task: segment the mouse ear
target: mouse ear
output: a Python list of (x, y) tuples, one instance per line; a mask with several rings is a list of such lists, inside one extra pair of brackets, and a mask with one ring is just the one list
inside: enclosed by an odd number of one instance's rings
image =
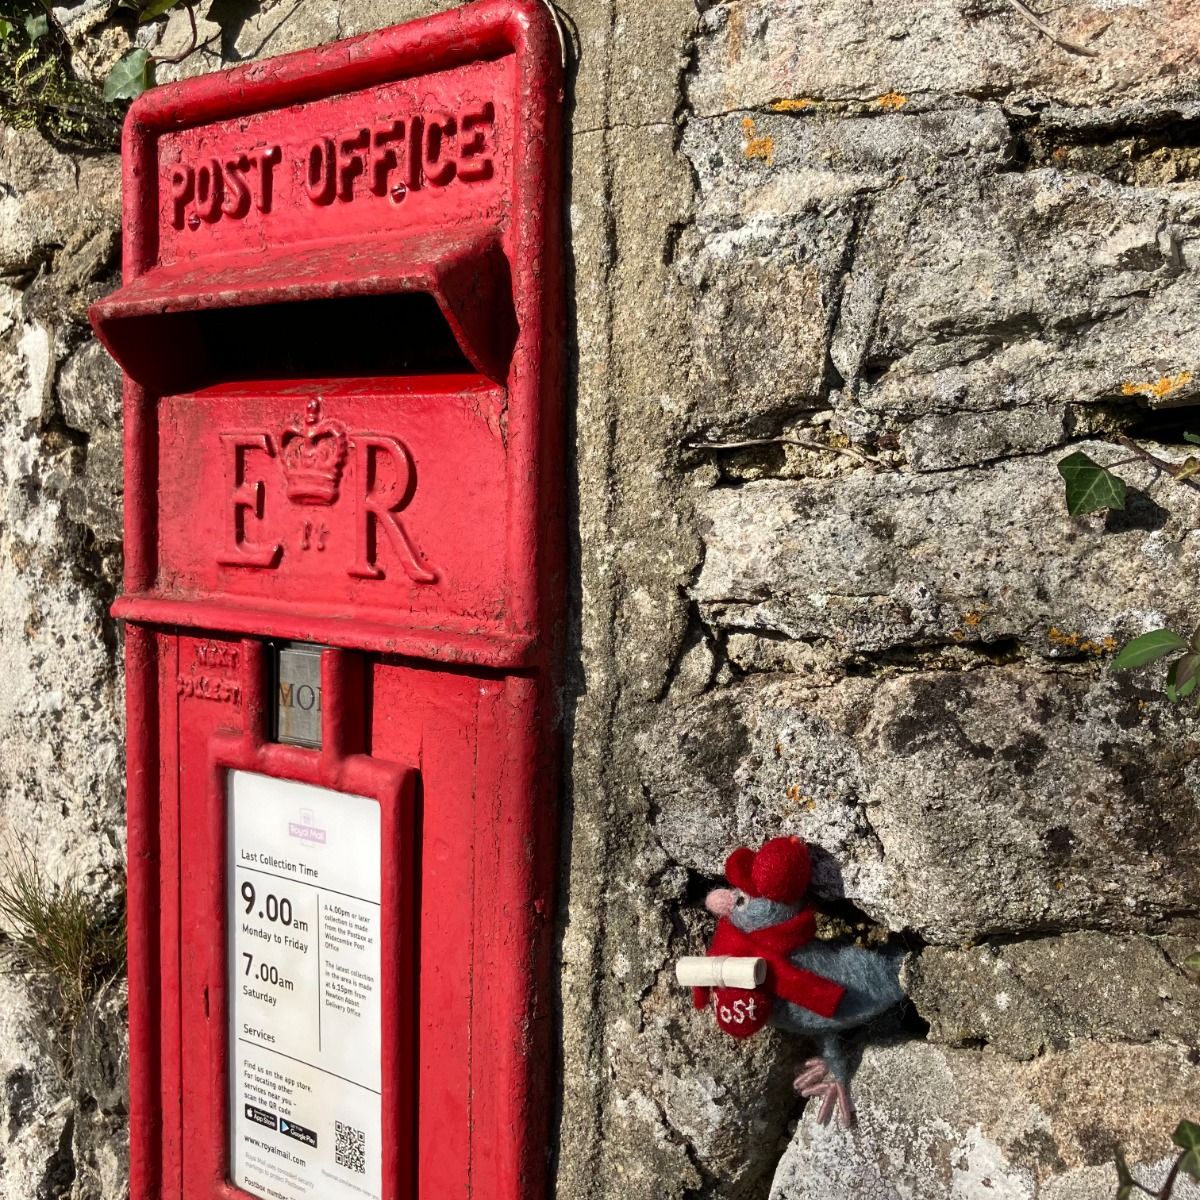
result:
[(725, 874), (728, 881), (741, 891), (753, 896), (757, 895), (752, 876), (753, 866), (755, 857), (754, 852), (743, 846), (730, 854), (725, 863)]

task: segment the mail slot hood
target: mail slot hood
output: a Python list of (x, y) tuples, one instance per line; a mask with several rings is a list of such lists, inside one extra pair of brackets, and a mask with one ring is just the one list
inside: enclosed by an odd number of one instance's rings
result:
[[(298, 373), (284, 363), (328, 363), (352, 328), (356, 345), (354, 360), (369, 374), (397, 374), (416, 366), (424, 370), (473, 370), (498, 383), (505, 379), (517, 332), (509, 264), (494, 228), (474, 228), (423, 232), (355, 242), (280, 247), (158, 267), (141, 275), (92, 308), (93, 323), (104, 345), (133, 380), (159, 395), (197, 388), (243, 364), (251, 365), (260, 379)], [(327, 365), (299, 373), (339, 374)]]

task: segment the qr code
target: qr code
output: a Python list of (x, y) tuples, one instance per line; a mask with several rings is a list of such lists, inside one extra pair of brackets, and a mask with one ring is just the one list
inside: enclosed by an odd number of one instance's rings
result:
[(336, 1165), (355, 1172), (365, 1174), (365, 1132), (335, 1120), (335, 1159)]

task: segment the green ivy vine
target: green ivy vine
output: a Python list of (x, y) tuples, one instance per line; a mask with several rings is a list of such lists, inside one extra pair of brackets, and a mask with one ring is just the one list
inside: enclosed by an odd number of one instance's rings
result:
[(37, 0), (0, 0), (0, 121), (17, 129), (36, 128), (54, 143), (73, 150), (114, 149), (119, 143), (122, 110), (108, 102), (93, 85), (77, 77), (72, 65), (70, 42), (48, 3)]
[[(141, 45), (132, 47), (110, 68), (101, 88), (80, 77), (73, 67), (71, 40), (54, 13), (51, 0), (0, 0), (0, 121), (14, 128), (35, 128), (59, 147), (82, 151), (114, 150), (119, 146), (121, 123), (128, 103), (154, 84), (157, 65), (181, 62), (200, 49), (195, 12), (191, 0), (118, 0), (114, 12), (125, 12), (137, 26), (161, 18), (180, 5), (186, 10), (191, 28), (191, 43), (179, 54), (169, 57), (156, 56)], [(213, 9), (220, 9), (220, 0), (214, 0)]]
[[(1058, 470), (1064, 481), (1068, 514), (1078, 516), (1104, 510), (1124, 510), (1129, 487), (1113, 470), (1131, 462), (1146, 462), (1175, 481), (1200, 490), (1200, 459), (1190, 455), (1183, 463), (1174, 463), (1154, 455), (1127, 437), (1121, 436), (1116, 439), (1131, 454), (1106, 468), (1080, 450), (1059, 461)], [(1115, 671), (1139, 668), (1177, 653), (1167, 672), (1164, 688), (1167, 699), (1176, 703), (1191, 697), (1200, 685), (1200, 627), (1188, 637), (1166, 628), (1150, 631), (1130, 641), (1117, 655), (1111, 665)], [(1200, 435), (1185, 432), (1184, 439), (1190, 444), (1200, 444)]]
[(1124, 1156), (1119, 1150), (1116, 1155), (1116, 1165), (1118, 1176), (1118, 1188), (1116, 1200), (1131, 1200), (1135, 1190), (1158, 1200), (1170, 1200), (1174, 1193), (1174, 1187), (1180, 1175), (1185, 1174), (1200, 1183), (1200, 1125), (1184, 1119), (1178, 1125), (1172, 1137), (1173, 1143), (1180, 1151), (1169, 1170), (1162, 1187), (1156, 1190), (1139, 1183), (1134, 1178)]
[[(1106, 468), (1079, 450), (1057, 463), (1065, 485), (1067, 510), (1072, 517), (1099, 511), (1125, 509), (1128, 492), (1127, 483), (1113, 469), (1135, 461), (1146, 462), (1175, 481), (1200, 490), (1200, 459), (1190, 455), (1181, 465), (1156, 456), (1124, 435), (1116, 439), (1131, 454)], [(1196, 694), (1200, 681), (1200, 627), (1188, 637), (1166, 628), (1153, 630), (1132, 639), (1118, 652), (1111, 665), (1112, 670), (1133, 670), (1175, 655), (1168, 669), (1164, 688), (1167, 698), (1175, 704)], [(1190, 1120), (1180, 1120), (1171, 1139), (1179, 1151), (1159, 1189), (1150, 1188), (1135, 1180), (1122, 1150), (1115, 1153), (1118, 1186), (1115, 1200), (1132, 1200), (1135, 1191), (1158, 1200), (1170, 1200), (1181, 1173), (1200, 1183), (1200, 1125)], [(1200, 971), (1200, 951), (1186, 958), (1183, 965), (1193, 971)], [(1186, 432), (1183, 439), (1190, 444), (1200, 444), (1200, 436)]]

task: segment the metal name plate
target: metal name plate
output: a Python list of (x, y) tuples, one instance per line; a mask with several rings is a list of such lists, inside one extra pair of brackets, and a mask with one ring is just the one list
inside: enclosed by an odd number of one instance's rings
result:
[(321, 689), (321, 647), (303, 645), (283, 647), (278, 650), (275, 689), (275, 741), (319, 749), (322, 744)]
[(236, 1187), (267, 1200), (379, 1200), (382, 1191), (381, 816), (377, 801), (244, 771), (231, 771), (228, 784), (228, 949), (231, 1176)]

